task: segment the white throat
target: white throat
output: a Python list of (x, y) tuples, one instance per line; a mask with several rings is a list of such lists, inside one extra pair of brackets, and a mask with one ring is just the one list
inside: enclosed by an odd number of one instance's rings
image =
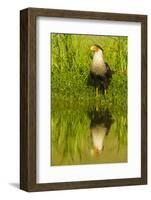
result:
[(107, 128), (102, 125), (98, 126), (94, 127), (96, 128), (92, 128), (91, 132), (92, 130), (92, 138), (94, 147), (100, 151), (102, 150), (105, 136), (107, 131)]
[(100, 49), (99, 51), (95, 52), (93, 57), (93, 61), (91, 69), (91, 72), (92, 70), (95, 74), (102, 75), (106, 72), (106, 69), (103, 57), (103, 53)]
[(99, 51), (96, 51), (94, 55), (101, 57), (103, 60), (103, 54), (102, 50), (97, 50)]

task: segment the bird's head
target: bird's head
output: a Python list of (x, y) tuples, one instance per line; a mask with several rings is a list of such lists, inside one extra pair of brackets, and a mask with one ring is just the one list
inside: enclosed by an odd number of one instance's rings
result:
[(90, 48), (93, 52), (97, 52), (101, 51), (103, 54), (103, 49), (101, 48), (102, 47), (96, 44), (92, 45)]
[(103, 149), (100, 150), (96, 148), (91, 149), (90, 154), (91, 152), (91, 156), (98, 157), (100, 157), (104, 149), (104, 147), (103, 145)]

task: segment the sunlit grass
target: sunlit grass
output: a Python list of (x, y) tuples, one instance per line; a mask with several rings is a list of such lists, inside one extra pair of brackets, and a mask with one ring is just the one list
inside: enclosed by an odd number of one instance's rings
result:
[[(113, 103), (117, 103), (120, 105), (127, 104), (127, 37), (120, 37), (98, 36), (75, 35), (59, 34), (52, 34), (51, 37), (52, 52), (51, 72), (51, 78), (52, 98), (71, 99), (82, 100), (95, 98), (95, 88), (91, 86), (88, 86), (88, 76), (90, 71), (90, 67), (92, 63), (92, 53), (90, 50), (90, 46), (95, 43), (101, 45), (104, 50), (104, 59), (109, 63), (110, 67), (114, 72), (112, 80), (106, 98), (105, 102), (110, 101)], [(103, 98), (100, 93), (100, 98)]]

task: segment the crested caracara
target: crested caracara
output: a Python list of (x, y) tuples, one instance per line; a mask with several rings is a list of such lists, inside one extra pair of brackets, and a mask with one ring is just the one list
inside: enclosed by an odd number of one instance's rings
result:
[(108, 87), (111, 79), (112, 77), (112, 72), (108, 64), (109, 63), (104, 62), (103, 54), (103, 50), (100, 46), (95, 44), (96, 45), (91, 46), (90, 50), (91, 49), (94, 52), (92, 64), (90, 70), (90, 81), (91, 85), (95, 86), (96, 90), (96, 96), (98, 96), (99, 89), (103, 91), (103, 94), (105, 94)]

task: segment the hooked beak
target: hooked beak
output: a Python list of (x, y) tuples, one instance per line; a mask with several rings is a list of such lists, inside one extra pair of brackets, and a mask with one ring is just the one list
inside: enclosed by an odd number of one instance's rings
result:
[(95, 148), (92, 148), (94, 149), (90, 149), (92, 150), (90, 151), (92, 156), (98, 157), (99, 156), (102, 154), (102, 150), (99, 150)]
[(95, 51), (96, 50), (94, 46), (91, 46), (90, 49), (91, 51)]

